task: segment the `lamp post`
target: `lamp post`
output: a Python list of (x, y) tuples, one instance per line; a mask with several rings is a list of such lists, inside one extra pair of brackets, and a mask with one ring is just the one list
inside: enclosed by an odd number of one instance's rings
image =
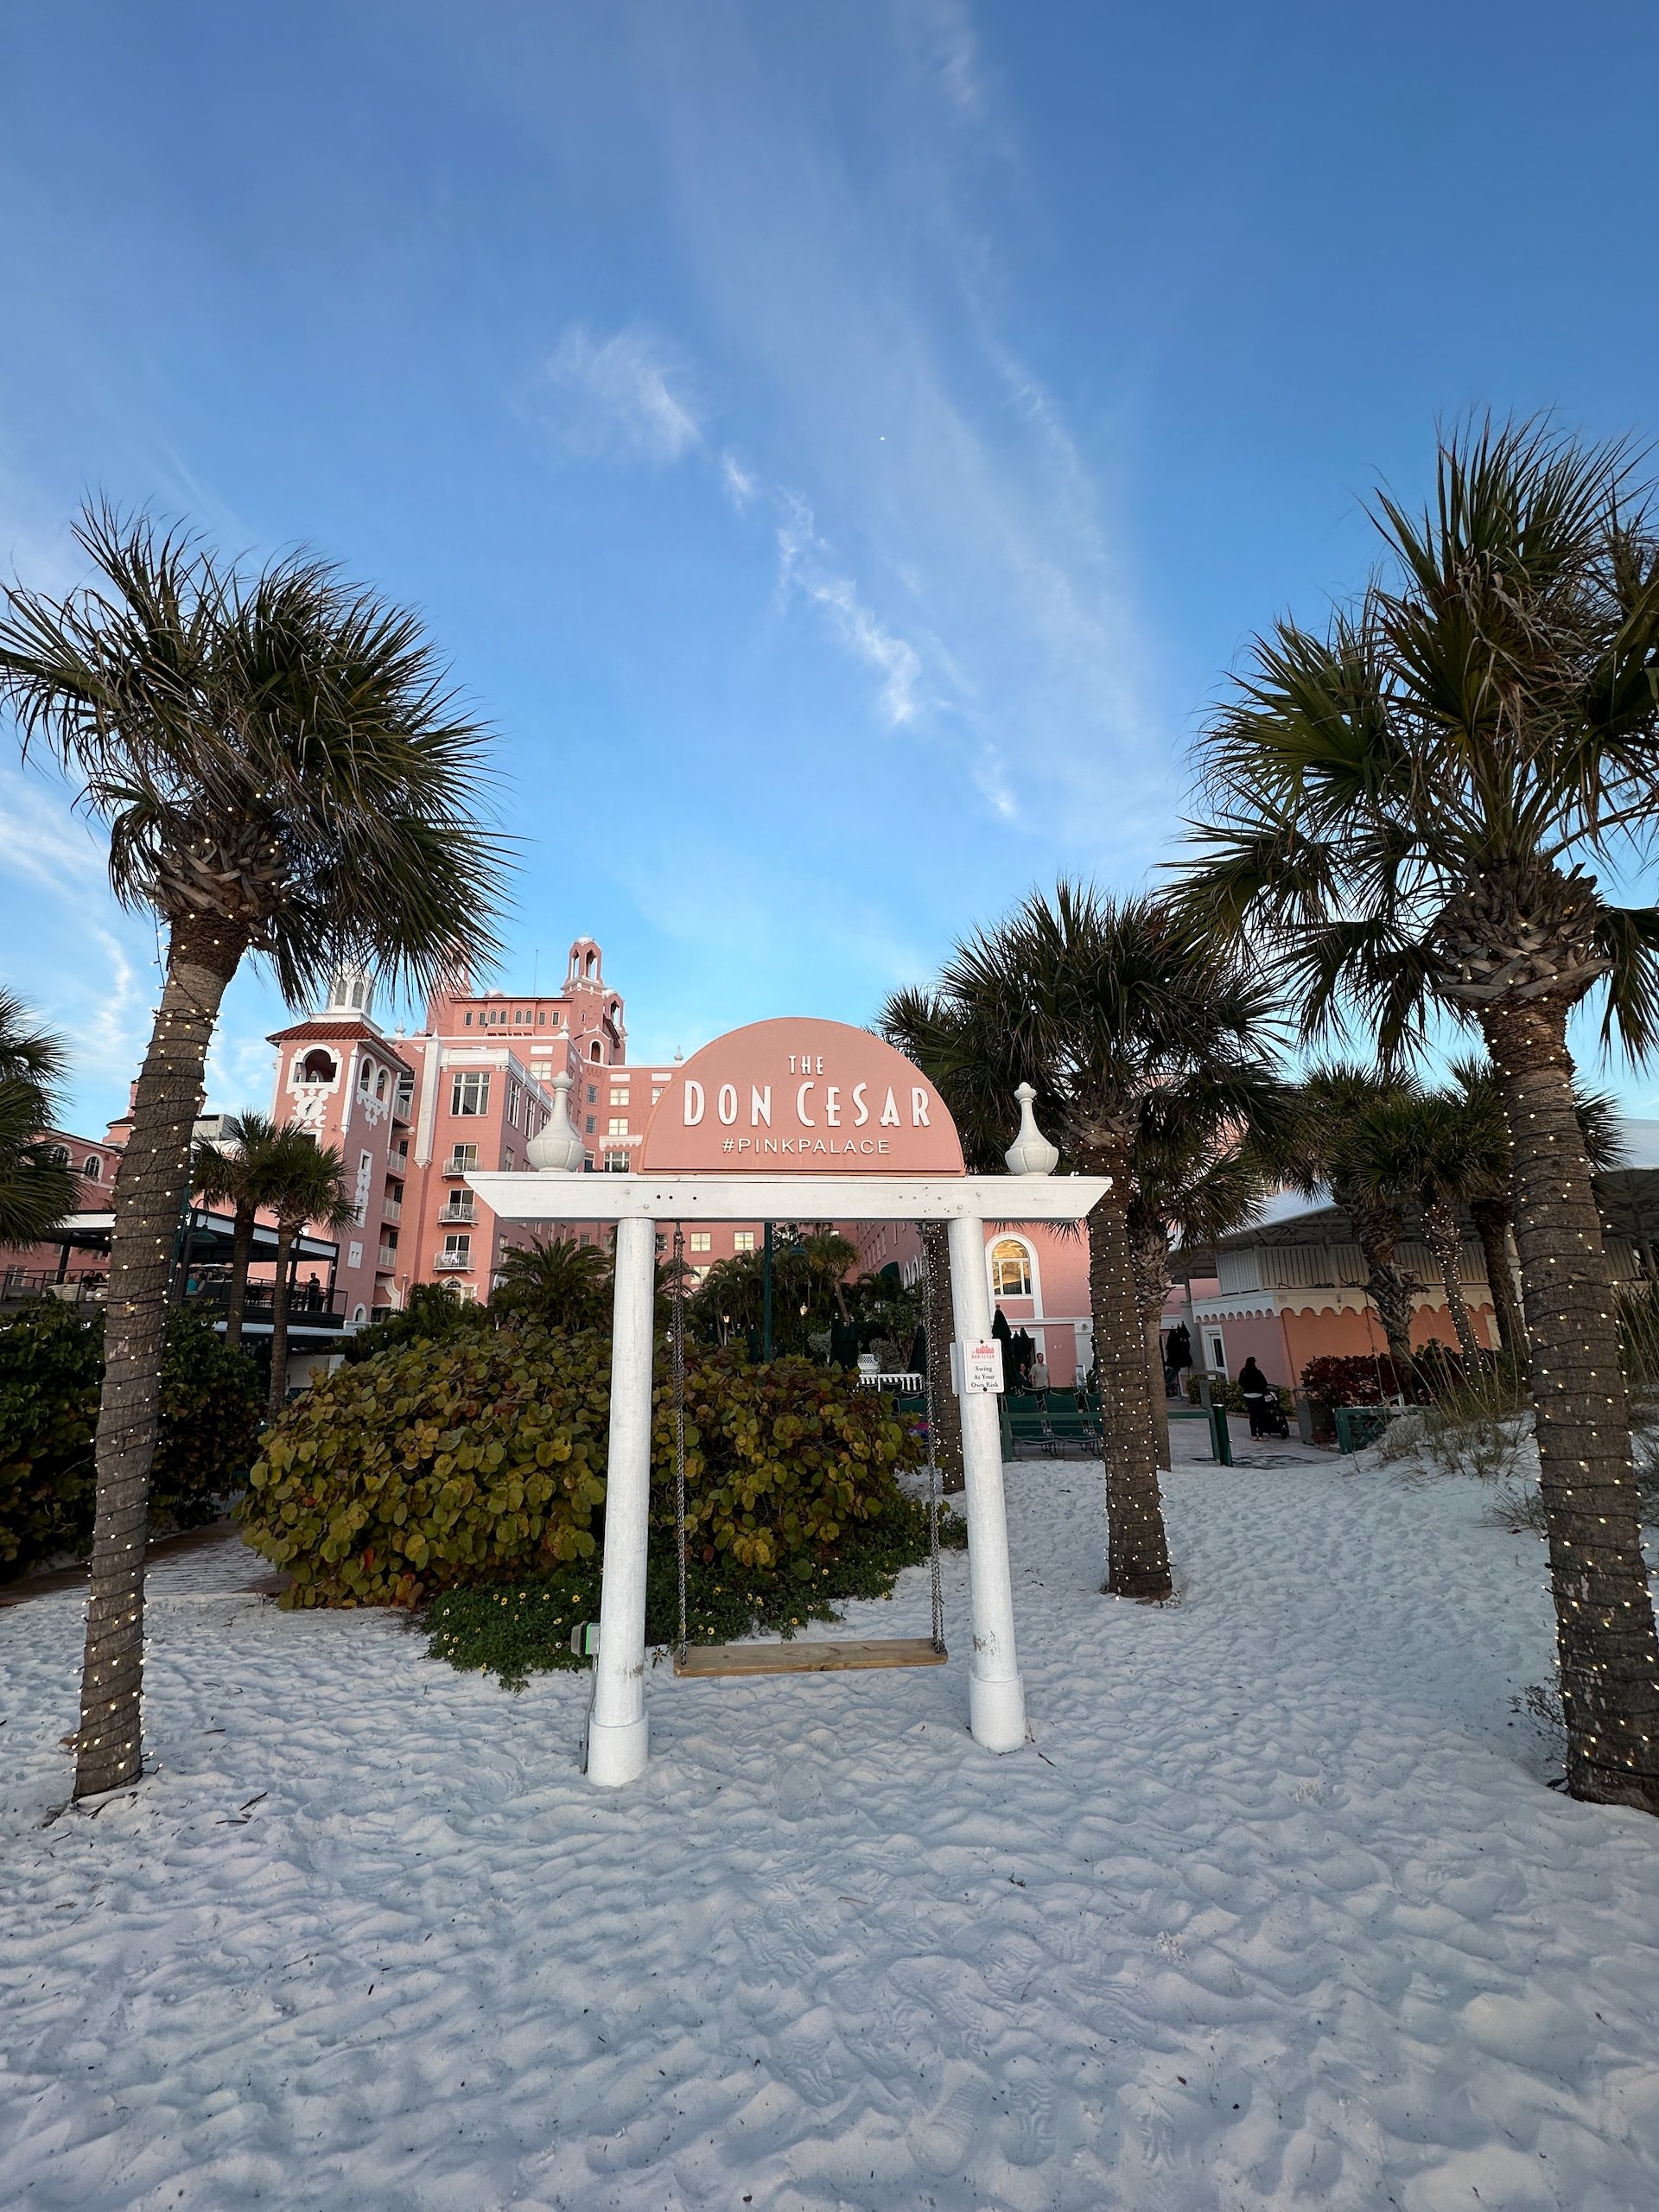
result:
[(763, 1308), (762, 1321), (762, 1356), (765, 1362), (770, 1363), (773, 1357), (773, 1225), (768, 1221), (763, 1227), (763, 1256), (762, 1276)]

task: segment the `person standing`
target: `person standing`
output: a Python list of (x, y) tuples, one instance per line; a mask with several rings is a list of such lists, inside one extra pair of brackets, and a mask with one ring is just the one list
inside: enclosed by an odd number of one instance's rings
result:
[(1239, 1388), (1249, 1421), (1250, 1433), (1253, 1439), (1268, 1433), (1266, 1414), (1271, 1386), (1252, 1355), (1246, 1361), (1239, 1374)]

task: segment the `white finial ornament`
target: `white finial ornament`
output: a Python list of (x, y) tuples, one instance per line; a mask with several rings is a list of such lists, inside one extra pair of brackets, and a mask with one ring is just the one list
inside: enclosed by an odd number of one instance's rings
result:
[(554, 1107), (544, 1128), (526, 1147), (526, 1157), (531, 1168), (543, 1173), (570, 1173), (581, 1171), (584, 1159), (583, 1141), (570, 1115), (569, 1096), (573, 1080), (568, 1070), (562, 1070), (553, 1081)]
[(1033, 1086), (1024, 1081), (1016, 1088), (1015, 1096), (1020, 1105), (1020, 1127), (1015, 1140), (1004, 1156), (1010, 1173), (1016, 1176), (1052, 1176), (1059, 1159), (1058, 1149), (1041, 1135), (1033, 1116)]

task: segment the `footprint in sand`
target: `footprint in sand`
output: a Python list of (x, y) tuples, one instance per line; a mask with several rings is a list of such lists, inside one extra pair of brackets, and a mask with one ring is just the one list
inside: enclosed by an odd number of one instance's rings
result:
[(1032, 2062), (1027, 2061), (1009, 2066), (1009, 2110), (1007, 2119), (998, 2132), (1000, 2148), (1009, 2164), (1027, 2168), (1041, 2165), (1053, 2157), (1056, 2146), (1052, 2091)]
[(961, 2175), (965, 2171), (985, 2100), (985, 2088), (979, 2081), (963, 2083), (933, 2114), (912, 2123), (906, 2137), (912, 2158), (922, 2171), (936, 2176)]

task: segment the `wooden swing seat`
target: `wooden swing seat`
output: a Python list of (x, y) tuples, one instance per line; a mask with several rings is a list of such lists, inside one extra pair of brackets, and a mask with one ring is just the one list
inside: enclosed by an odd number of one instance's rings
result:
[(943, 1665), (949, 1656), (926, 1637), (836, 1641), (806, 1639), (747, 1644), (691, 1645), (674, 1661), (676, 1676), (702, 1678), (807, 1674)]

